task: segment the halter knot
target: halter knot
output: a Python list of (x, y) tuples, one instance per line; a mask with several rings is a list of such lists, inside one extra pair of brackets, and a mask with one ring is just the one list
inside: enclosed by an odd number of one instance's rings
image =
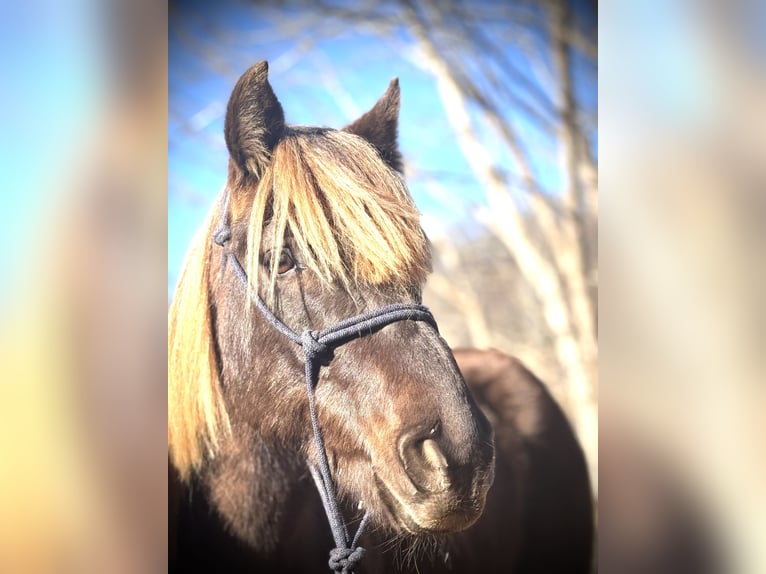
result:
[(328, 563), (331, 570), (343, 574), (349, 574), (353, 572), (356, 565), (363, 558), (365, 551), (363, 547), (357, 547), (353, 549), (349, 548), (335, 548), (330, 551), (330, 558)]
[(323, 343), (318, 340), (318, 333), (314, 331), (306, 330), (301, 333), (301, 343), (307, 360), (317, 360), (326, 365), (332, 357), (333, 353), (333, 348)]
[(214, 234), (213, 238), (215, 243), (220, 246), (224, 246), (231, 238), (231, 227), (225, 226), (218, 229)]

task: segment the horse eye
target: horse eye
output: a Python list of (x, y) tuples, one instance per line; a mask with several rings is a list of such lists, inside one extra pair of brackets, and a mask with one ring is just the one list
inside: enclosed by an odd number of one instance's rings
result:
[[(284, 248), (280, 253), (279, 260), (277, 261), (276, 270), (278, 275), (283, 275), (297, 266), (289, 248)], [(270, 271), (272, 268), (274, 253), (271, 251), (267, 251), (263, 256), (261, 262), (265, 269)]]
[(295, 267), (295, 264), (292, 255), (289, 250), (283, 249), (280, 255), (277, 267), (277, 273), (281, 275), (289, 271)]

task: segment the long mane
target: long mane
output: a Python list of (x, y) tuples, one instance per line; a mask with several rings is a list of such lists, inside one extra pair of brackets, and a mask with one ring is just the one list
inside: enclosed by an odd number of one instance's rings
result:
[(168, 325), (168, 444), (170, 457), (183, 479), (188, 478), (190, 471), (199, 466), (206, 454), (214, 454), (223, 436), (231, 431), (221, 391), (213, 340), (209, 278), (210, 230), (212, 217), (218, 212), (214, 208), (206, 222), (198, 231), (184, 260), (183, 269), (170, 307)]

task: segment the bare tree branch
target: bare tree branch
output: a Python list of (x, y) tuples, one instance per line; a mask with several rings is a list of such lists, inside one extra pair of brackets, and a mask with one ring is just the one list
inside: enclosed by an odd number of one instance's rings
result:
[[(589, 459), (589, 465), (595, 481), (597, 470), (597, 413), (593, 394), (594, 358), (588, 346), (584, 347), (569, 306), (567, 294), (561, 283), (560, 270), (550, 262), (531, 235), (518, 207), (496, 174), (488, 153), (474, 133), (465, 94), (451, 67), (444, 60), (429, 34), (429, 23), (423, 12), (409, 0), (404, 0), (404, 16), (420, 48), (422, 61), (436, 78), (439, 93), (464, 154), (479, 179), (486, 185), (488, 201), (494, 212), (502, 215), (503, 221), (492, 220), (487, 222), (514, 255), (521, 271), (536, 290), (544, 309), (544, 315), (549, 328), (554, 335), (556, 354), (568, 379), (571, 396), (575, 405), (575, 423)], [(564, 259), (564, 268), (571, 269), (576, 265), (577, 246), (565, 246), (556, 221), (546, 206), (536, 212), (540, 224), (554, 247), (558, 258)], [(514, 143), (511, 132), (499, 124), (499, 118), (496, 113), (492, 118), (495, 126), (502, 131), (524, 173), (523, 177), (531, 187), (536, 183), (522, 151)], [(540, 194), (532, 194), (532, 199)]]

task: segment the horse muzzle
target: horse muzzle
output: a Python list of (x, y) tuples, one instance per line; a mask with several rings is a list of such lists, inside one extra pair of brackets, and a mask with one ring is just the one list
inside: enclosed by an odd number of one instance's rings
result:
[(441, 436), (437, 425), (424, 431), (417, 429), (406, 431), (400, 436), (397, 446), (400, 465), (395, 474), (390, 470), (384, 474), (376, 472), (377, 487), (385, 506), (396, 523), (411, 534), (456, 532), (469, 527), (479, 518), (485, 506), (487, 493), (494, 479), (494, 449), (491, 441), (477, 441), (470, 450), (470, 457), (462, 462), (453, 456), (448, 444)]

